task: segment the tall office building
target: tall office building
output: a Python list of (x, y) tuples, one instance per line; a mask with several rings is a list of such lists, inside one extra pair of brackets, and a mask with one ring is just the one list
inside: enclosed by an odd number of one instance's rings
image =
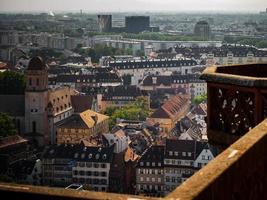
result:
[(149, 31), (150, 23), (150, 17), (148, 16), (127, 16), (125, 19), (125, 21), (126, 31), (130, 33), (138, 33), (146, 30)]
[(204, 21), (200, 21), (196, 23), (194, 30), (194, 35), (199, 37), (203, 40), (209, 40), (211, 37), (211, 32), (210, 27), (208, 23), (209, 22)]
[(112, 28), (112, 15), (98, 15), (98, 24), (100, 32), (110, 32)]

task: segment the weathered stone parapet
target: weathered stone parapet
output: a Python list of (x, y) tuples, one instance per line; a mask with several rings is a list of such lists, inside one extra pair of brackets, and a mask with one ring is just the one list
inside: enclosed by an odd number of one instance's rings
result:
[(240, 65), (220, 66), (208, 67), (201, 76), (201, 78), (207, 80), (208, 107), (207, 128), (208, 138), (210, 143), (216, 146), (221, 150), (226, 148), (251, 129), (262, 121), (267, 115), (267, 64), (249, 64), (245, 65)]
[(253, 200), (258, 199), (267, 199), (267, 194), (266, 190), (267, 186), (267, 147), (266, 149), (267, 141), (267, 119), (261, 123), (250, 131), (237, 141), (219, 155), (206, 166), (199, 171), (180, 186), (176, 190), (166, 197), (166, 199), (192, 200), (192, 199), (196, 200), (200, 199), (207, 200), (228, 200), (249, 199)]

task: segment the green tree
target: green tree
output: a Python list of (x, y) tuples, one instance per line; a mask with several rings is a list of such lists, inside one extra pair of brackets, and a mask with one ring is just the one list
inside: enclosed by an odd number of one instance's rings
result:
[(202, 94), (204, 95), (200, 95), (195, 97), (194, 98), (192, 101), (193, 104), (197, 105), (206, 100), (207, 100), (207, 94)]
[(0, 94), (13, 94), (17, 95), (24, 94), (25, 90), (25, 77), (23, 74), (11, 71), (7, 71), (0, 73)]
[(111, 128), (113, 126), (116, 124), (116, 120), (119, 118), (121, 119), (132, 120), (145, 120), (146, 118), (149, 114), (149, 105), (148, 100), (144, 97), (139, 97), (131, 104), (130, 104), (127, 106), (120, 108), (111, 107), (107, 109), (105, 113), (110, 116), (110, 120), (109, 124)]
[(0, 113), (0, 136), (3, 137), (9, 136), (11, 135), (15, 135), (17, 133), (14, 123), (13, 123), (11, 118), (10, 117), (10, 116), (5, 113)]

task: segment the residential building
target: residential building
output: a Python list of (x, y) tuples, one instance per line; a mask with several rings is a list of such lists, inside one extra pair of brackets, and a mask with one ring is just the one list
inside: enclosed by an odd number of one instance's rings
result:
[(141, 60), (119, 61), (112, 61), (108, 62), (108, 66), (112, 67), (118, 71), (122, 76), (125, 75), (131, 75), (132, 77), (131, 83), (132, 85), (136, 85), (147, 75), (149, 75), (154, 74), (152, 75), (160, 74), (176, 72), (183, 74), (187, 74), (192, 73), (192, 69), (197, 65), (196, 61), (195, 61), (191, 59), (154, 59), (152, 60)]
[(185, 75), (177, 74), (173, 74), (169, 76), (165, 75), (149, 75), (144, 78), (141, 82), (139, 86), (141, 90), (150, 91), (150, 92), (159, 90), (162, 91), (173, 91), (173, 93), (178, 94), (187, 94), (193, 97), (204, 94), (207, 92), (206, 82), (200, 79), (199, 78), (200, 74), (189, 74)]
[(105, 139), (108, 144), (108, 146), (115, 145), (114, 149), (114, 153), (119, 153), (123, 152), (127, 149), (130, 142), (130, 139), (128, 135), (127, 137), (125, 133), (122, 129), (118, 129), (120, 130), (117, 130), (113, 133), (109, 133), (103, 134), (103, 138)]
[(136, 194), (154, 196), (163, 196), (164, 194), (164, 146), (152, 146), (146, 151), (145, 151), (141, 158), (140, 158), (136, 167)]
[(79, 113), (83, 112), (87, 110), (91, 110), (97, 112), (98, 110), (97, 101), (96, 96), (92, 95), (74, 95), (76, 96), (71, 96), (71, 103), (74, 110), (74, 113)]
[(24, 160), (19, 160), (19, 161), (10, 165), (8, 170), (7, 175), (12, 178), (13, 181), (28, 184), (37, 185), (41, 185), (42, 181), (42, 164), (40, 159), (22, 159)]
[(113, 159), (113, 146), (109, 147), (87, 147), (81, 144), (69, 145), (71, 144), (61, 144), (63, 145), (51, 146), (45, 151), (43, 158), (43, 176), (44, 184), (48, 185), (67, 186), (73, 183), (87, 185), (91, 188), (96, 191), (107, 191), (109, 184), (109, 176), (110, 166)]
[(189, 107), (189, 96), (175, 95), (169, 99), (159, 108), (153, 113), (148, 117), (147, 122), (150, 124), (158, 124), (161, 129), (161, 133), (164, 135), (168, 135), (170, 132), (175, 126), (176, 122), (186, 115), (188, 111)]
[(110, 87), (106, 88), (103, 92), (97, 94), (97, 98), (98, 110), (103, 113), (109, 107), (121, 107), (129, 105), (129, 104), (134, 102), (138, 97), (143, 97), (147, 99), (147, 102), (151, 102), (150, 101), (149, 95), (144, 91), (141, 91), (140, 89), (135, 86), (128, 86), (124, 86)]
[(1, 164), (0, 167), (0, 171), (1, 175), (3, 173), (4, 175), (7, 171), (9, 166), (10, 165), (17, 162), (17, 161), (22, 160), (28, 158), (31, 154), (32, 153), (28, 151), (28, 140), (25, 139), (18, 135), (13, 135), (15, 136), (1, 137), (0, 140), (0, 160)]
[(79, 151), (73, 152), (74, 154), (74, 158), (76, 162), (76, 164), (73, 168), (73, 181), (74, 183), (85, 184), (89, 185), (94, 191), (108, 191), (108, 189), (110, 185), (109, 181), (111, 166), (113, 159), (113, 146), (109, 147), (85, 147)]
[(267, 51), (256, 48), (257, 47), (242, 45), (233, 45), (225, 44), (218, 47), (213, 46), (205, 47), (190, 47), (190, 48), (183, 46), (177, 46), (175, 49), (176, 53), (188, 58), (201, 59), (199, 60), (204, 59), (207, 66), (217, 64), (222, 65), (234, 64), (259, 63), (263, 63), (267, 61)]
[(86, 110), (86, 111), (79, 113), (74, 114), (65, 120), (57, 126), (57, 144), (64, 144), (62, 143), (71, 144), (78, 144), (84, 139), (88, 139), (92, 136), (99, 136), (104, 133), (107, 133), (109, 129), (108, 122), (109, 117), (105, 115), (101, 114), (98, 113), (91, 110)]
[(183, 182), (197, 171), (207, 164), (208, 162), (214, 158), (216, 154), (207, 142), (200, 142), (193, 140), (179, 140), (167, 139), (165, 147), (164, 164), (165, 191), (165, 195), (172, 191)]
[(49, 83), (50, 87), (55, 88), (61, 86), (70, 86), (80, 91), (82, 88), (91, 87), (98, 87), (117, 86), (122, 85), (122, 79), (117, 75), (119, 74), (108, 72), (110, 73), (106, 73), (86, 74), (81, 75), (69, 74), (70, 75), (65, 74), (61, 74), (54, 77), (49, 78)]

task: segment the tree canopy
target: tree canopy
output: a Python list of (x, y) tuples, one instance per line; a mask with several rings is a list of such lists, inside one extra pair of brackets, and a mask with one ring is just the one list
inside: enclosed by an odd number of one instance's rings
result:
[(197, 105), (206, 100), (207, 100), (207, 94), (202, 94), (204, 95), (200, 95), (193, 98), (192, 103), (196, 105)]
[(86, 57), (90, 56), (93, 63), (98, 63), (99, 59), (103, 56), (107, 56), (122, 55), (131, 55), (132, 53), (132, 49), (128, 48), (129, 49), (123, 49), (111, 47), (104, 45), (100, 44), (96, 44), (94, 48), (86, 48), (88, 49), (76, 48), (75, 50), (76, 52)]
[(17, 133), (14, 123), (13, 123), (11, 118), (10, 117), (10, 116), (5, 113), (1, 113), (0, 111), (0, 136), (3, 137), (9, 136), (11, 135), (15, 135)]
[(6, 71), (1, 73), (0, 74), (0, 94), (12, 94), (17, 95), (24, 94), (25, 88), (25, 78), (23, 74), (15, 72), (10, 71)]
[(138, 97), (133, 103), (121, 108), (111, 107), (107, 108), (105, 114), (109, 115), (110, 117), (110, 125), (111, 127), (115, 125), (118, 118), (122, 119), (131, 120), (146, 120), (146, 118), (149, 114), (149, 104), (146, 98), (142, 97)]

